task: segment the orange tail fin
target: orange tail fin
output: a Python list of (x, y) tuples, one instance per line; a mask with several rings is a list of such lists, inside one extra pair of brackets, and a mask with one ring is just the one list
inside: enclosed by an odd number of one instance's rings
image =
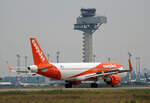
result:
[(34, 64), (37, 65), (43, 63), (45, 64), (49, 63), (47, 59), (39, 45), (36, 39), (37, 38), (30, 38), (30, 41), (33, 55)]
[(8, 63), (8, 61), (6, 61), (6, 65), (7, 64), (10, 71), (14, 70), (13, 69)]

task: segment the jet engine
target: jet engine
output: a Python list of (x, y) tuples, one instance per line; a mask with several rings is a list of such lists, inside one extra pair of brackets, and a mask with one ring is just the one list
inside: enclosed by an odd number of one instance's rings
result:
[(36, 65), (32, 65), (28, 67), (28, 70), (32, 72), (33, 73), (39, 72), (38, 71), (38, 67)]
[(104, 81), (109, 85), (114, 86), (120, 83), (120, 77), (117, 75), (111, 75), (113, 76), (109, 76), (105, 78), (104, 77)]

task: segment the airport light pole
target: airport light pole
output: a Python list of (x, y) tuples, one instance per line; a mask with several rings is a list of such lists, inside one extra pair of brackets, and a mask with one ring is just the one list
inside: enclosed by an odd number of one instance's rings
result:
[(109, 56), (108, 58), (108, 62), (110, 62), (111, 58)]
[[(17, 59), (17, 70), (20, 71), (20, 55), (18, 54), (16, 55)], [(17, 80), (20, 85), (20, 73), (18, 71), (17, 76)]]
[[(28, 57), (26, 55), (25, 57), (25, 69), (27, 66), (27, 61)], [(27, 72), (26, 75), (25, 81), (27, 82)]]
[(48, 62), (49, 60), (50, 55), (48, 54), (47, 53)]
[(93, 58), (93, 62), (96, 62), (96, 55), (94, 53)]
[(140, 61), (141, 58), (140, 57), (136, 57), (136, 78), (137, 82), (140, 82), (140, 64), (141, 66)]
[(27, 67), (27, 61), (28, 57), (26, 55), (25, 57), (25, 67)]
[[(129, 72), (129, 81), (131, 84), (131, 72), (133, 71)], [(129, 59), (130, 61), (131, 59), (132, 54), (129, 52), (128, 51)]]
[(57, 63), (59, 63), (59, 58), (60, 52), (58, 51), (57, 50), (56, 55)]

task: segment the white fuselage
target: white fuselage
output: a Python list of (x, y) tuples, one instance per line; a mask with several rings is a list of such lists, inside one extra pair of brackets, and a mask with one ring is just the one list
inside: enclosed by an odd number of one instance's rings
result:
[[(58, 68), (61, 74), (61, 79), (63, 80), (67, 80), (67, 78), (81, 73), (93, 68), (94, 68), (98, 65), (102, 63), (97, 62), (99, 63), (50, 63), (52, 64)], [(126, 74), (124, 73), (119, 73), (119, 76), (122, 77), (126, 76)], [(122, 68), (116, 68), (119, 69), (124, 69)], [(98, 69), (100, 69), (99, 67)]]

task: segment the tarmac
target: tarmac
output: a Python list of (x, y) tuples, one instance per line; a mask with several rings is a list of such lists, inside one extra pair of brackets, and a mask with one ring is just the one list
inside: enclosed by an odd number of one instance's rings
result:
[(84, 91), (88, 90), (92, 91), (101, 90), (114, 90), (118, 89), (119, 91), (119, 89), (124, 90), (139, 89), (146, 89), (150, 90), (150, 86), (148, 87), (116, 87), (112, 88), (114, 87), (110, 88), (112, 87), (106, 88), (0, 88), (0, 92), (16, 91), (23, 91), (27, 92), (36, 91), (46, 91), (61, 90), (68, 90), (72, 91), (81, 90), (86, 90)]

